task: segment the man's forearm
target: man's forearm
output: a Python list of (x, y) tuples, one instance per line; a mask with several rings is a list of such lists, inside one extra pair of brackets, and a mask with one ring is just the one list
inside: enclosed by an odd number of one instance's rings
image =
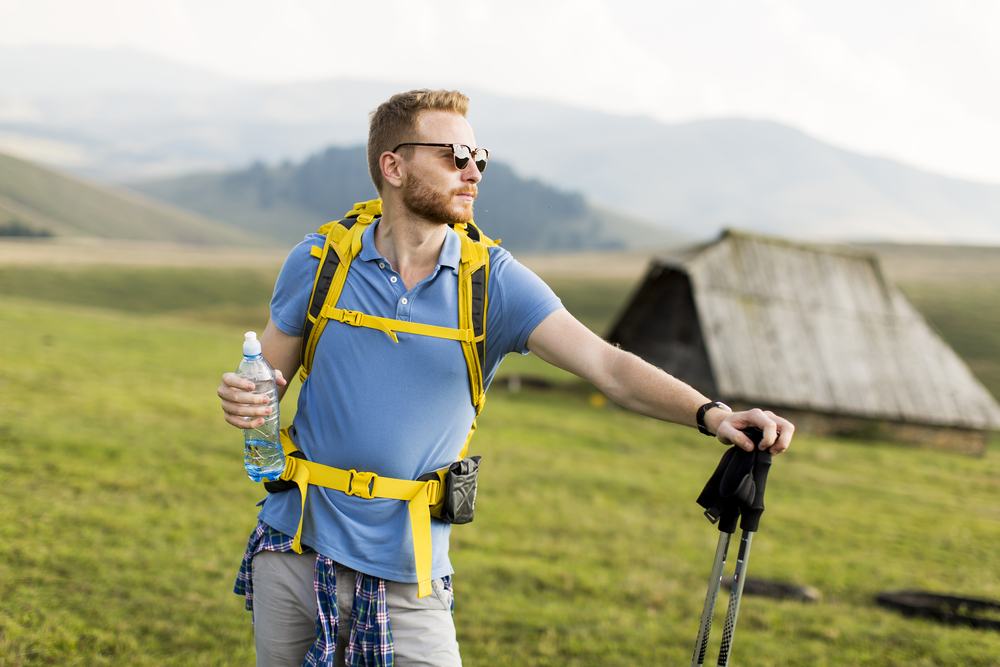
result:
[(642, 415), (694, 427), (697, 409), (709, 400), (693, 388), (652, 365), (635, 355), (607, 343), (577, 321), (564, 308), (553, 313), (535, 328), (528, 340), (528, 347), (543, 360), (575, 374), (593, 384), (619, 405)]
[[(262, 352), (265, 358), (276, 370), (280, 371), (285, 381), (289, 382), (293, 379), (299, 368), (299, 349), (301, 345), (301, 337), (294, 337), (284, 333), (269, 319), (261, 340)], [(287, 389), (287, 384), (277, 386), (279, 400), (283, 397)]]
[(596, 380), (595, 385), (616, 403), (634, 412), (657, 419), (695, 427), (697, 409), (711, 400), (684, 382), (670, 375), (633, 354), (609, 345), (606, 353), (608, 357), (604, 365), (605, 372)]
[[(608, 344), (582, 325), (563, 308), (554, 312), (539, 324), (528, 338), (528, 348), (543, 360), (588, 380), (618, 404), (634, 412), (657, 419), (695, 427), (698, 409), (711, 400), (685, 383), (632, 354)], [(772, 453), (779, 453), (789, 446), (795, 426), (772, 413), (756, 409), (734, 414), (722, 408), (708, 409), (704, 415), (705, 428), (725, 444), (736, 444), (746, 449), (753, 449), (753, 442), (741, 430), (751, 426), (762, 429), (764, 434), (761, 446), (770, 448)]]

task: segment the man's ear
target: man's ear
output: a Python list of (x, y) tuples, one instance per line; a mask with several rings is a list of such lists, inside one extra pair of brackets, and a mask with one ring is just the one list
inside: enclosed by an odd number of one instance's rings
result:
[(379, 164), (384, 181), (393, 187), (401, 187), (402, 183), (405, 166), (400, 156), (389, 151), (384, 151), (380, 157)]

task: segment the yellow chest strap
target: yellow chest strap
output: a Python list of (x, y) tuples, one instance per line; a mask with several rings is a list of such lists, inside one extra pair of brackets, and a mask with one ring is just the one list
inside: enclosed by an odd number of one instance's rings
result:
[(465, 343), (477, 340), (472, 329), (457, 329), (425, 324), (378, 317), (355, 311), (349, 311), (326, 305), (321, 312), (323, 317), (327, 319), (360, 327), (365, 327), (385, 332), (394, 342), (398, 343), (396, 332), (422, 335), (459, 341)]
[[(311, 247), (311, 255), (320, 259), (303, 331), (303, 339), (300, 354), (300, 379), (304, 381), (309, 374), (318, 341), (329, 321), (382, 331), (398, 344), (398, 333), (421, 335), (453, 340), (461, 343), (469, 374), (471, 398), (478, 417), (485, 401), (483, 365), (485, 361), (485, 316), (488, 304), (486, 287), (489, 261), (488, 247), (497, 243), (482, 235), (472, 223), (454, 226), (461, 239), (461, 259), (459, 273), (459, 325), (458, 329), (379, 317), (355, 311), (341, 309), (337, 306), (351, 263), (360, 251), (363, 232), (381, 213), (381, 200), (358, 203), (347, 216), (356, 218), (349, 228), (339, 221), (325, 225), (318, 230), (327, 234), (323, 248)], [(480, 240), (470, 239), (470, 231)]]

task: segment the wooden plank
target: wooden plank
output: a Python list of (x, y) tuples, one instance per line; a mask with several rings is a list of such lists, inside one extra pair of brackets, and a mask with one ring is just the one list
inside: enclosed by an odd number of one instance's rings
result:
[(734, 234), (687, 261), (705, 345), (720, 394), (746, 402), (792, 406), (824, 412), (842, 412), (866, 417), (977, 428), (1000, 427), (1000, 407), (950, 348), (934, 332), (915, 309), (885, 279), (874, 257), (848, 253), (839, 254)]

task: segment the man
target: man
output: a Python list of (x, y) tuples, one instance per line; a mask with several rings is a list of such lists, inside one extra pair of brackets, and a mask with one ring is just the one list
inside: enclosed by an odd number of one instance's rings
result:
[[(366, 664), (362, 655), (394, 658), (396, 665), (461, 665), (451, 614), (450, 564), (447, 553), (449, 524), (432, 521), (432, 595), (419, 596), (407, 503), (388, 498), (361, 498), (329, 488), (309, 486), (306, 504), (296, 490), (268, 495), (248, 549), (236, 591), (245, 593), (253, 612), (259, 665)], [(338, 307), (384, 318), (455, 327), (460, 239), (449, 224), (469, 222), (488, 152), (478, 148), (466, 115), (469, 99), (457, 92), (420, 90), (394, 96), (372, 113), (368, 147), (369, 171), (382, 200), (382, 217), (363, 231), (359, 253), (350, 266)], [(387, 478), (415, 480), (426, 472), (446, 467), (459, 456), (476, 413), (461, 345), (451, 340), (400, 334), (396, 343), (382, 332), (330, 322), (319, 340), (311, 371), (301, 390), (292, 439), (307, 459), (343, 470), (368, 471)], [(618, 405), (654, 418), (703, 428), (725, 443), (751, 449), (753, 445), (740, 429), (754, 424), (765, 432), (760, 446), (777, 454), (788, 448), (795, 427), (787, 421), (763, 410), (734, 413), (637, 357), (607, 344), (572, 317), (546, 285), (498, 246), (489, 249), (484, 385), (488, 385), (505, 353), (530, 352), (593, 383)], [(319, 261), (310, 249), (324, 244), (322, 235), (310, 235), (289, 254), (271, 301), (271, 318), (261, 339), (263, 354), (286, 379), (297, 371), (305, 315)], [(269, 410), (247, 381), (227, 372), (218, 391), (228, 423), (241, 428), (258, 426)], [(290, 550), (300, 517), (303, 554)]]

